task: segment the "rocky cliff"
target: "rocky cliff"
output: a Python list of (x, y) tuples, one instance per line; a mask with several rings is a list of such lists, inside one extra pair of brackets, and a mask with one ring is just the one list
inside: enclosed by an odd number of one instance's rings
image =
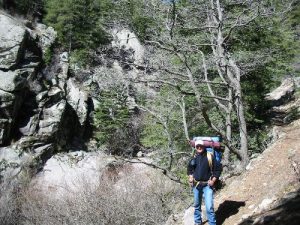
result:
[[(53, 63), (45, 68), (44, 62), (45, 52), (50, 48), (56, 37), (56, 33), (52, 28), (48, 28), (41, 24), (37, 24), (33, 27), (27, 22), (13, 18), (1, 11), (0, 16), (0, 47), (1, 51), (0, 62), (0, 115), (1, 119), (0, 123), (1, 163), (1, 175), (3, 179), (3, 170), (13, 170), (12, 174), (18, 174), (24, 165), (36, 164), (40, 160), (44, 160), (50, 157), (53, 151), (66, 151), (71, 147), (72, 143), (79, 140), (78, 145), (83, 138), (88, 117), (91, 106), (88, 94), (80, 89), (79, 85), (75, 81), (69, 74), (68, 54), (64, 53), (54, 56)], [(10, 167), (11, 163), (15, 166)]]

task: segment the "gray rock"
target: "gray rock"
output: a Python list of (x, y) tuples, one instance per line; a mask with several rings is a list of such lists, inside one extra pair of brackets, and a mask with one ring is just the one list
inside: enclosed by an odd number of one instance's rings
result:
[(87, 104), (88, 96), (86, 92), (82, 90), (80, 90), (80, 88), (76, 86), (75, 81), (72, 79), (68, 79), (67, 82), (67, 88), (66, 86), (67, 94), (67, 102), (69, 103), (76, 113), (79, 119), (80, 124), (83, 126), (87, 118), (88, 105)]
[(50, 151), (48, 150), (54, 146), (51, 144), (45, 144), (47, 145), (43, 145), (38, 147), (34, 149), (34, 152), (38, 154), (39, 155), (41, 155), (47, 151)]
[(16, 97), (12, 94), (8, 92), (4, 91), (3, 92), (0, 88), (0, 108), (4, 108), (8, 107), (12, 105), (15, 98)]
[(254, 210), (253, 213), (260, 213), (264, 211), (269, 209), (272, 204), (277, 199), (274, 197), (270, 199), (267, 199), (269, 198), (263, 200)]
[(66, 62), (66, 64), (69, 60), (69, 57), (68, 52), (63, 52), (60, 56), (60, 61), (62, 62)]
[(0, 143), (2, 144), (6, 142), (9, 139), (12, 127), (12, 123), (17, 114), (21, 104), (22, 100), (20, 96), (15, 96), (14, 94), (4, 91), (0, 90), (0, 118), (1, 116), (0, 123)]
[(30, 118), (27, 124), (23, 127), (19, 128), (19, 131), (24, 135), (29, 136), (35, 134), (37, 128), (38, 122), (38, 115), (35, 115), (31, 117)]
[(183, 224), (186, 225), (190, 225), (194, 223), (193, 216), (194, 212), (194, 208), (192, 207), (190, 207), (186, 210), (185, 211), (183, 218)]
[(134, 33), (127, 29), (123, 29), (119, 30), (120, 29), (115, 29), (112, 31), (113, 39), (112, 46), (115, 47), (121, 48), (125, 48), (127, 50), (133, 49), (132, 50), (134, 53), (133, 58), (134, 56), (134, 61), (136, 64), (140, 64), (143, 63), (144, 52), (145, 52), (144, 48), (141, 44), (137, 37)]
[(47, 97), (48, 91), (42, 91), (44, 92), (40, 92), (40, 93), (36, 95), (36, 101), (38, 102), (42, 101), (45, 97), (46, 95)]
[(295, 91), (295, 87), (294, 80), (291, 78), (287, 78), (282, 81), (281, 85), (270, 93), (267, 94), (265, 99), (270, 102), (272, 106), (277, 106), (282, 105), (290, 101)]
[(52, 97), (51, 96), (61, 95), (62, 94), (62, 90), (59, 88), (54, 86), (54, 87), (51, 88), (48, 92), (48, 96)]
[(287, 124), (299, 118), (300, 118), (300, 99), (296, 99), (296, 100), (281, 106), (273, 107), (271, 112), (272, 114), (272, 121), (273, 123), (278, 125)]
[(45, 108), (43, 111), (43, 120), (40, 120), (39, 122), (39, 126), (38, 135), (47, 136), (52, 136), (52, 134), (56, 132), (59, 128), (60, 122), (62, 118), (63, 112), (65, 111), (66, 101), (63, 100), (55, 104), (48, 108)]
[(87, 185), (91, 188), (96, 187), (99, 183), (99, 179), (101, 174), (101, 170), (111, 162), (115, 159), (107, 156), (102, 153), (98, 152), (94, 152), (88, 153), (80, 151), (75, 152), (58, 154), (50, 158), (45, 165), (42, 171), (33, 179), (32, 183), (35, 187), (35, 188), (39, 189), (48, 195), (57, 196), (55, 195), (62, 196), (71, 191), (78, 192), (83, 191), (82, 188)]
[(48, 48), (54, 43), (57, 36), (57, 32), (51, 27), (47, 27), (46, 25), (38, 23), (36, 26), (35, 30), (33, 32), (33, 36), (38, 36), (39, 45), (42, 50), (44, 56)]
[(2, 14), (0, 14), (0, 50), (1, 48), (0, 55), (0, 69), (9, 69), (17, 64), (18, 61), (21, 53), (21, 48), (23, 44), (25, 38), (26, 32), (25, 27), (19, 23), (14, 19)]
[(5, 72), (0, 70), (0, 89), (4, 91), (11, 92), (22, 89), (26, 83), (26, 79), (20, 74), (19, 75), (19, 71), (9, 71)]
[(272, 123), (276, 125), (280, 125), (287, 124), (299, 118), (300, 118), (300, 100), (295, 98), (294, 94), (296, 89), (297, 83), (296, 79), (292, 78), (287, 78), (283, 80), (281, 85), (273, 91), (266, 96), (266, 99), (272, 107), (269, 112), (270, 112), (270, 115)]
[(18, 150), (12, 147), (2, 147), (4, 148), (0, 148), (0, 177), (2, 177), (2, 181), (9, 179), (15, 178), (20, 173), (22, 169), (21, 167), (30, 160), (30, 156), (26, 153)]

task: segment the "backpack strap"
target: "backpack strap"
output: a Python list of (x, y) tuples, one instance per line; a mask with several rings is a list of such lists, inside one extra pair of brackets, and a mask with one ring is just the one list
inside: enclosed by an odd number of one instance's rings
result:
[(209, 152), (207, 152), (207, 157), (209, 165), (209, 166), (212, 174), (213, 170), (213, 158), (212, 160), (213, 154)]

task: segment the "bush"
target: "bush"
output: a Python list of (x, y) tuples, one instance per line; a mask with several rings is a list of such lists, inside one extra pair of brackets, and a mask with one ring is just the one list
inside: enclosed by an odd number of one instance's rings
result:
[(19, 204), (18, 203), (19, 201), (18, 184), (14, 182), (2, 182), (0, 186), (0, 209), (1, 207), (0, 214), (0, 224), (4, 225), (8, 225), (19, 224), (17, 223), (19, 216), (19, 207), (18, 209)]
[[(150, 177), (146, 180), (133, 178), (129, 175), (123, 177), (121, 183), (118, 177), (118, 166), (106, 171), (105, 176), (102, 177), (99, 186), (95, 188), (85, 182), (78, 182), (83, 185), (80, 192), (70, 193), (62, 197), (56, 198), (48, 194), (43, 194), (33, 189), (28, 189), (24, 194), (24, 201), (22, 209), (23, 220), (22, 224), (26, 225), (33, 224), (37, 224), (54, 225), (61, 224), (80, 225), (84, 224), (127, 225), (137, 225), (141, 224), (146, 225), (163, 224), (167, 219), (177, 199), (179, 189), (169, 186), (161, 179)], [(126, 169), (122, 168), (122, 172), (127, 174)]]
[[(16, 175), (15, 173), (12, 174), (8, 172), (4, 176), (0, 175), (0, 225), (13, 225), (20, 224), (21, 212), (20, 208), (22, 200), (22, 192), (28, 185), (30, 180), (31, 174), (30, 170), (24, 170)], [(0, 167), (0, 172), (2, 172), (1, 169)], [(0, 164), (4, 162), (2, 161)]]

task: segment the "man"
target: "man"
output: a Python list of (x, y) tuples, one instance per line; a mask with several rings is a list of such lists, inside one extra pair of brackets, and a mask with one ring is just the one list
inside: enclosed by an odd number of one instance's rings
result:
[[(201, 210), (202, 196), (204, 196), (205, 203), (208, 222), (209, 222), (209, 225), (216, 225), (216, 219), (214, 210), (213, 199), (213, 191), (214, 193), (213, 187), (219, 178), (222, 169), (221, 164), (217, 163), (213, 156), (208, 154), (212, 153), (207, 153), (206, 149), (202, 140), (197, 140), (195, 143), (196, 153), (195, 157), (191, 161), (188, 166), (188, 180), (191, 186), (193, 186), (194, 200), (194, 205), (195, 209), (194, 214), (194, 219), (195, 225), (201, 225), (202, 223)], [(210, 167), (210, 159), (212, 163)]]

